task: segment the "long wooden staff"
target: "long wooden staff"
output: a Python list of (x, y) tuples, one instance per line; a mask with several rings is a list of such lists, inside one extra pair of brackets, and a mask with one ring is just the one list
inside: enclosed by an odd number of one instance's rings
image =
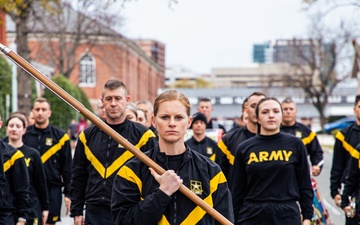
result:
[[(30, 74), (34, 78), (44, 85), (51, 91), (58, 96), (68, 104), (76, 110), (82, 114), (94, 124), (127, 149), (135, 156), (140, 159), (143, 163), (152, 168), (159, 174), (163, 174), (165, 170), (146, 155), (140, 151), (134, 146), (100, 119), (96, 116), (73, 97), (52, 81), (44, 75), (37, 70), (29, 63), (13, 51), (0, 43), (0, 50), (8, 57), (19, 66)], [(199, 206), (220, 223), (226, 225), (233, 224), (213, 208), (211, 207), (199, 197), (187, 188), (186, 186), (182, 185), (178, 190)]]

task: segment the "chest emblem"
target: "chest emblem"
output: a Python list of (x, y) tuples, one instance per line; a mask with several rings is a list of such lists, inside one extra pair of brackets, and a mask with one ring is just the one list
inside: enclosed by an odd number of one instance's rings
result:
[(53, 144), (53, 139), (51, 138), (46, 138), (45, 144), (47, 145), (45, 146), (52, 146)]
[(197, 195), (202, 195), (203, 190), (202, 189), (202, 183), (200, 181), (190, 180), (190, 190)]
[(206, 149), (206, 153), (209, 155), (213, 154), (213, 148), (211, 147), (207, 147)]
[(302, 138), (302, 132), (300, 131), (296, 131), (295, 134), (296, 137), (298, 138)]

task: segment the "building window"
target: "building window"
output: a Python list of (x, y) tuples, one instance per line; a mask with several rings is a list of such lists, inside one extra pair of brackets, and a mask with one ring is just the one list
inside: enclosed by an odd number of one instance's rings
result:
[(95, 68), (95, 61), (93, 57), (89, 54), (86, 54), (81, 58), (79, 68), (80, 69), (79, 74), (79, 84), (82, 86), (94, 86), (96, 81)]

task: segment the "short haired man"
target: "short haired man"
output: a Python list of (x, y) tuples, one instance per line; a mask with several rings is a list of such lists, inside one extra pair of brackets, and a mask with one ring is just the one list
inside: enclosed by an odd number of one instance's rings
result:
[(47, 224), (54, 224), (58, 221), (60, 221), (62, 198), (62, 194), (63, 192), (67, 213), (70, 209), (70, 202), (69, 190), (71, 178), (71, 169), (72, 157), (70, 143), (70, 139), (67, 133), (60, 129), (50, 124), (51, 110), (50, 102), (45, 98), (37, 98), (34, 102), (32, 111), (34, 116), (35, 121), (34, 125), (28, 126), (26, 133), (23, 137), (23, 143), (38, 150), (41, 156), (41, 159), (44, 166), (49, 195), (49, 204), (50, 206)]
[(218, 147), (216, 142), (210, 138), (206, 136), (206, 123), (207, 123), (205, 115), (201, 113), (197, 113), (192, 116), (193, 119), (190, 127), (193, 131), (193, 136), (185, 142), (190, 148), (190, 149), (194, 150), (203, 155), (209, 158), (213, 161), (220, 165), (221, 155), (221, 153)]
[(105, 113), (103, 104), (101, 100), (102, 99), (99, 99), (97, 104), (97, 108), (96, 111), (97, 109), (97, 114), (100, 119), (105, 120)]
[[(349, 126), (336, 133), (335, 138), (335, 142), (333, 150), (333, 159), (331, 171), (330, 176), (330, 186), (331, 196), (334, 200), (337, 206), (345, 207), (348, 201), (347, 197), (357, 194), (358, 189), (354, 190), (345, 186), (350, 186), (345, 183), (354, 179), (354, 177), (348, 173), (357, 171), (358, 167), (355, 171), (351, 165), (359, 166), (359, 158), (358, 158), (360, 154), (358, 149), (356, 149), (360, 142), (360, 94), (355, 97), (354, 107), (353, 109), (356, 117), (356, 121)], [(354, 218), (346, 217), (346, 225), (358, 225), (359, 217), (357, 213)], [(346, 184), (345, 185), (344, 193), (342, 193), (342, 184)], [(355, 182), (359, 182), (358, 181), (355, 177)], [(356, 164), (351, 162), (355, 160)], [(354, 171), (350, 171), (350, 169), (354, 170)]]
[[(91, 125), (80, 133), (74, 154), (72, 172), (71, 195), (72, 200), (71, 209), (71, 217), (74, 217), (74, 225), (90, 224), (95, 225), (105, 224), (110, 225), (114, 224), (111, 212), (111, 195), (113, 182), (119, 168), (134, 155), (123, 147), (97, 126)], [(155, 135), (151, 130), (136, 122), (129, 121), (126, 117), (125, 111), (130, 99), (127, 89), (123, 82), (116, 80), (108, 80), (104, 86), (101, 99), (104, 106), (105, 114), (105, 123), (117, 132), (128, 141), (142, 151), (146, 151), (152, 149), (157, 143)], [(86, 204), (85, 219), (83, 216), (83, 209)]]
[(223, 132), (224, 135), (226, 132), (226, 130), (224, 126), (218, 123), (212, 119), (212, 115), (213, 109), (211, 101), (209, 98), (201, 98), (199, 101), (197, 109), (197, 111), (203, 113), (205, 116), (207, 120), (207, 124), (206, 129), (221, 129)]
[(156, 129), (153, 126), (151, 122), (152, 121), (153, 113), (153, 106), (151, 102), (147, 100), (140, 100), (136, 102), (135, 107), (144, 111), (146, 115), (147, 120), (146, 125), (146, 126), (154, 132), (155, 132)]
[(256, 117), (255, 110), (257, 104), (261, 99), (266, 97), (264, 93), (258, 92), (254, 92), (248, 96), (247, 101), (247, 106), (245, 109), (248, 115), (248, 121), (246, 125), (238, 128), (228, 133), (226, 133), (218, 143), (218, 147), (219, 147), (223, 154), (221, 161), (221, 167), (226, 177), (230, 180), (230, 175), (233, 168), (235, 155), (238, 145), (244, 141), (256, 135), (258, 130), (258, 125)]
[(297, 108), (295, 102), (291, 98), (287, 98), (282, 102), (282, 106), (283, 116), (282, 121), (280, 129), (283, 132), (289, 133), (301, 139), (305, 146), (307, 150), (307, 154), (309, 155), (312, 166), (311, 170), (313, 176), (317, 176), (320, 174), (323, 162), (323, 151), (319, 142), (317, 138), (316, 133), (311, 130), (308, 126), (296, 121)]

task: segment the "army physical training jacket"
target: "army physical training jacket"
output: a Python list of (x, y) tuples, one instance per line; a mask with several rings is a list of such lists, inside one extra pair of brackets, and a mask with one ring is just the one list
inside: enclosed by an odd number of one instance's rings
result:
[[(127, 150), (95, 125), (92, 125), (80, 133), (78, 143), (76, 147), (73, 162), (72, 172), (71, 193), (72, 204), (71, 205), (71, 216), (83, 215), (83, 209), (85, 204), (101, 205), (110, 207), (111, 193), (114, 177), (121, 166), (133, 156), (131, 152)], [(124, 122), (118, 125), (108, 125), (114, 130), (136, 147), (142, 151), (147, 151), (153, 148), (157, 142), (154, 133), (139, 123), (132, 122), (126, 119)]]
[(341, 183), (345, 183), (345, 179), (348, 173), (349, 165), (351, 157), (359, 158), (359, 151), (355, 148), (360, 142), (360, 126), (354, 123), (348, 127), (343, 129), (335, 134), (335, 141), (333, 153), (333, 160), (330, 177), (330, 187), (332, 199), (336, 196), (341, 188)]
[(25, 145), (32, 147), (39, 151), (44, 168), (48, 187), (60, 187), (64, 186), (64, 193), (68, 198), (69, 194), (69, 188), (71, 177), (71, 166), (72, 158), (69, 137), (65, 132), (58, 128), (51, 125), (44, 129), (38, 129), (33, 125), (27, 127), (27, 132), (23, 137), (23, 141)]
[(17, 220), (18, 217), (27, 218), (28, 214), (29, 206), (29, 178), (27, 170), (25, 163), (24, 156), (20, 151), (7, 144), (0, 140), (0, 150), (3, 154), (4, 164), (4, 169), (6, 177), (6, 186), (4, 194), (4, 201), (1, 208), (0, 206), (0, 211), (5, 212), (9, 212), (13, 213)]
[(301, 123), (297, 122), (292, 126), (283, 126), (282, 124), (280, 128), (282, 132), (289, 133), (301, 139), (307, 150), (307, 154), (309, 155), (311, 163), (314, 166), (319, 164), (319, 162), (322, 166), (323, 158), (323, 151), (321, 146), (317, 138), (316, 133), (312, 131), (309, 127)]
[[(167, 195), (159, 189), (159, 184), (150, 173), (148, 167), (138, 159), (134, 158), (121, 168), (114, 182), (112, 196), (112, 211), (115, 224), (138, 225), (173, 224), (186, 224), (209, 225), (220, 224), (208, 214), (185, 196), (179, 190), (170, 196)], [(233, 222), (233, 213), (231, 195), (227, 184), (226, 179), (219, 166), (206, 157), (192, 150), (187, 147), (186, 151), (183, 155), (182, 164), (176, 172), (183, 180), (183, 184), (229, 220)], [(146, 153), (155, 162), (167, 171), (168, 158), (165, 153), (160, 152), (159, 148), (158, 147)]]

